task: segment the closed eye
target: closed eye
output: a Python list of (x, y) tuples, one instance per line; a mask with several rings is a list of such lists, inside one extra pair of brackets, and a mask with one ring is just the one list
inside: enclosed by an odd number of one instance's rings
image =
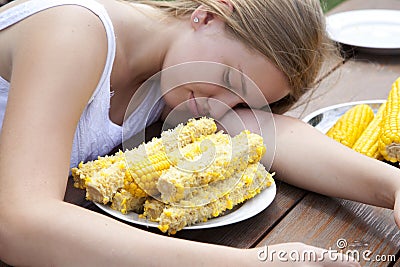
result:
[(224, 73), (223, 82), (224, 80), (225, 85), (228, 89), (232, 90), (232, 86), (230, 80), (230, 73), (231, 71), (229, 67), (228, 67)]
[(233, 73), (236, 75), (237, 74), (239, 75), (240, 73), (240, 85), (234, 85), (236, 86), (235, 89), (233, 85), (232, 84), (232, 69), (231, 67), (227, 67), (226, 71), (224, 73), (224, 82), (227, 88), (232, 91), (237, 91), (237, 94), (238, 92), (240, 96), (244, 96), (245, 94), (245, 84), (244, 80), (245, 78), (243, 73), (241, 70), (237, 70)]

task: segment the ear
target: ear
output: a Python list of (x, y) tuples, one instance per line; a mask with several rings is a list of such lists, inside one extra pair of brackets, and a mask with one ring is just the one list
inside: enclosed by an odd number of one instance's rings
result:
[[(212, 22), (220, 23), (224, 24), (224, 21), (213, 13), (207, 11), (207, 9), (204, 5), (200, 5), (192, 14), (190, 18), (191, 20), (191, 26), (196, 30)], [(224, 5), (227, 10), (227, 13), (230, 14), (232, 13), (234, 9), (232, 3), (228, 0), (215, 0), (220, 3)]]

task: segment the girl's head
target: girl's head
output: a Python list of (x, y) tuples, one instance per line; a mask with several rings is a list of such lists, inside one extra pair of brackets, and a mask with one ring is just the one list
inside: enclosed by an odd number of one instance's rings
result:
[[(270, 106), (273, 112), (282, 113), (289, 109), (306, 91), (313, 87), (325, 56), (331, 51), (328, 39), (325, 30), (325, 21), (319, 0), (177, 0), (173, 1), (145, 1), (144, 3), (160, 8), (165, 13), (174, 17), (196, 19), (192, 23), (195, 28), (199, 18), (201, 19), (200, 23), (207, 23), (207, 18), (217, 18), (223, 22), (224, 30), (229, 38), (240, 41), (254, 55), (265, 58), (271, 64), (283, 75), (287, 88)], [(256, 84), (261, 88), (263, 84)], [(264, 75), (272, 75), (268, 72)], [(241, 56), (236, 54), (231, 56)], [(237, 66), (232, 65), (235, 69)]]

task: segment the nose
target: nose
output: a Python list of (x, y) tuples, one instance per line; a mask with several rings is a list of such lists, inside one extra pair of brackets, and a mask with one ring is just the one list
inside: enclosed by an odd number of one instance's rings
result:
[(244, 102), (242, 98), (235, 93), (229, 90), (225, 90), (226, 92), (217, 96), (214, 98), (209, 98), (208, 102), (210, 115), (215, 119), (219, 119), (223, 117), (227, 112), (231, 110), (236, 106)]

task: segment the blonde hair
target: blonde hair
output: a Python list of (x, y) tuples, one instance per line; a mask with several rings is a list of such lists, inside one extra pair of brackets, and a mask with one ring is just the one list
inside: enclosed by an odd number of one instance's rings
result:
[(223, 1), (211, 0), (183, 0), (165, 1), (142, 0), (138, 2), (159, 8), (167, 14), (176, 17), (188, 16), (201, 5), (208, 11), (222, 18), (226, 23), (227, 30), (249, 47), (257, 50), (267, 57), (287, 78), (291, 90), (288, 96), (270, 105), (271, 109), (274, 113), (283, 113), (299, 100), (302, 95), (315, 86), (315, 82), (324, 60), (333, 47), (326, 36), (324, 15), (319, 0), (229, 0), (233, 7), (232, 12)]

